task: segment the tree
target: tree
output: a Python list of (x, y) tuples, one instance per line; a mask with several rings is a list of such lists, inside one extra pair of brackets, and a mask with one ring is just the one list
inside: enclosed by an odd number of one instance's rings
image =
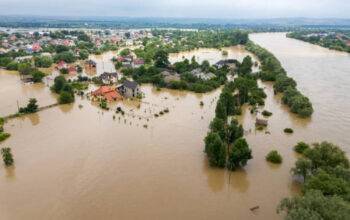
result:
[(291, 169), (291, 171), (293, 174), (294, 175), (299, 175), (303, 177), (305, 181), (305, 179), (310, 175), (311, 175), (312, 163), (309, 159), (304, 158), (300, 158), (296, 161), (295, 166), (295, 167)]
[(206, 136), (205, 141), (205, 151), (208, 157), (210, 166), (217, 167), (224, 167), (226, 162), (226, 152), (225, 147), (218, 133), (211, 132)]
[(42, 80), (45, 76), (45, 73), (42, 72), (36, 69), (31, 73), (31, 74), (33, 78), (33, 82), (35, 83), (42, 82)]
[(51, 57), (47, 56), (38, 56), (34, 58), (35, 66), (38, 67), (45, 68), (49, 68), (53, 63), (53, 61)]
[(156, 67), (163, 68), (167, 67), (170, 63), (168, 59), (168, 53), (164, 50), (158, 50), (155, 54), (154, 56), (155, 64)]
[(86, 50), (81, 50), (79, 53), (79, 59), (83, 60), (88, 59), (89, 55), (89, 52)]
[(220, 137), (222, 140), (226, 140), (226, 125), (225, 121), (220, 118), (215, 117), (211, 123), (210, 124), (210, 128), (212, 132), (218, 133)]
[(233, 170), (237, 169), (238, 167), (242, 167), (246, 165), (248, 160), (251, 159), (252, 159), (251, 149), (250, 149), (248, 144), (244, 138), (240, 138), (235, 141), (229, 154), (228, 163), (227, 165), (228, 169)]
[(296, 151), (298, 153), (303, 154), (305, 150), (309, 149), (310, 147), (309, 145), (303, 142), (299, 142), (298, 144), (294, 146), (294, 151)]
[(3, 148), (2, 147), (1, 152), (4, 164), (7, 166), (11, 166), (14, 162), (13, 156), (11, 152), (11, 148), (7, 147)]
[(74, 102), (74, 92), (73, 94), (69, 92), (65, 91), (61, 91), (60, 94), (59, 99), (59, 103), (62, 104), (66, 104)]
[(239, 138), (243, 137), (243, 129), (242, 125), (239, 125), (238, 121), (234, 119), (233, 119), (228, 127), (228, 143), (233, 143)]
[(76, 58), (72, 52), (68, 51), (63, 51), (65, 52), (58, 53), (54, 56), (53, 60), (55, 61), (53, 62), (58, 62), (63, 60), (64, 61), (67, 63), (72, 63), (76, 61)]
[(65, 76), (57, 76), (54, 80), (54, 85), (51, 87), (54, 92), (59, 93), (67, 82), (65, 78), (63, 77)]
[(122, 49), (124, 50), (120, 51), (119, 55), (120, 53), (120, 56), (126, 56), (130, 55), (131, 52), (130, 49), (126, 48), (127, 49)]
[(210, 68), (210, 64), (208, 60), (204, 60), (201, 65), (201, 70), (205, 72), (208, 72)]
[(328, 173), (323, 170), (319, 170), (316, 174), (307, 179), (304, 185), (303, 186), (303, 191), (306, 192), (312, 190), (318, 190), (324, 194), (326, 196), (331, 196), (335, 195), (343, 197), (346, 200), (350, 201), (350, 181), (346, 181), (346, 180), (333, 174)]
[(38, 109), (37, 100), (35, 98), (31, 98), (29, 101), (29, 102), (26, 107), (21, 107), (19, 110), (20, 113), (34, 113), (38, 111)]
[(316, 170), (321, 168), (326, 170), (330, 167), (334, 167), (341, 166), (339, 167), (349, 168), (349, 161), (344, 151), (343, 151), (337, 146), (331, 143), (327, 142), (322, 142), (322, 143), (314, 145), (314, 148), (311, 148), (305, 151), (304, 155), (312, 162), (312, 167), (313, 171), (317, 171)]
[(19, 74), (25, 75), (29, 75), (33, 69), (31, 63), (25, 62), (23, 63), (19, 63), (18, 66), (18, 71), (21, 73)]
[(285, 219), (290, 220), (316, 220), (320, 219), (327, 220), (342, 220), (349, 219), (350, 213), (350, 204), (346, 202), (341, 198), (336, 196), (326, 197), (319, 191), (311, 190), (301, 197), (300, 196), (292, 198), (286, 198), (282, 200), (277, 209), (277, 213), (283, 212), (287, 213)]
[(241, 64), (240, 66), (239, 64), (238, 72), (243, 75), (246, 75), (251, 73), (252, 72), (252, 68), (253, 64), (252, 59), (250, 56), (246, 56), (243, 60)]
[(226, 106), (223, 101), (219, 100), (217, 103), (217, 105), (215, 111), (216, 117), (221, 119), (225, 121), (226, 123), (227, 119), (227, 110)]

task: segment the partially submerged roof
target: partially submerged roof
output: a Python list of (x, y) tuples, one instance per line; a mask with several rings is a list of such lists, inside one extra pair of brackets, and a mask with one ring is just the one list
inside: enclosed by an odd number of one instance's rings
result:
[(123, 83), (123, 86), (131, 89), (136, 89), (138, 86), (138, 84), (134, 81), (125, 80)]

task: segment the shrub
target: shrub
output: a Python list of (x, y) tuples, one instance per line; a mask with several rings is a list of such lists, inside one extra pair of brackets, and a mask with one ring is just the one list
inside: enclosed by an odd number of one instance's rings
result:
[(108, 106), (106, 100), (102, 100), (99, 104), (99, 106), (103, 109), (108, 110)]
[(303, 142), (299, 142), (298, 144), (294, 146), (294, 151), (298, 153), (303, 154), (305, 150), (309, 149), (310, 147), (309, 145)]
[(11, 152), (11, 148), (6, 147), (1, 149), (1, 153), (3, 158), (4, 164), (7, 166), (11, 166), (14, 162), (13, 156)]
[(10, 134), (8, 133), (0, 132), (0, 142), (4, 141), (5, 140), (10, 137)]
[(266, 159), (268, 161), (275, 164), (279, 164), (282, 163), (282, 157), (276, 150), (272, 150), (274, 151), (271, 151), (267, 154)]
[(289, 133), (290, 134), (294, 132), (292, 128), (285, 128), (284, 131), (284, 133)]

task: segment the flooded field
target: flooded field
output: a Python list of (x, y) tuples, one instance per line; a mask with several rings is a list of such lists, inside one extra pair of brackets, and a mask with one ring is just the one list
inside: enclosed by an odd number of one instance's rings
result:
[[(222, 50), (217, 49), (207, 48), (200, 48), (195, 50), (182, 52), (178, 53), (174, 53), (169, 55), (169, 60), (172, 64), (173, 63), (186, 59), (191, 60), (193, 56), (195, 57), (197, 62), (201, 64), (204, 60), (208, 60), (211, 65), (212, 65), (219, 61), (219, 60), (226, 59), (236, 59), (240, 61), (242, 61), (245, 56), (250, 55), (253, 59), (253, 61), (256, 61), (257, 59), (254, 55), (249, 52), (245, 50), (243, 46), (234, 46), (232, 47), (227, 47), (220, 49)], [(227, 51), (227, 55), (222, 55), (223, 51)]]
[[(4, 128), (13, 136), (0, 145), (12, 147), (15, 159), (15, 166), (9, 169), (0, 166), (0, 219), (186, 219), (282, 219), (276, 213), (276, 207), (281, 198), (298, 193), (299, 189), (293, 182), (289, 172), (297, 156), (293, 152), (292, 146), (300, 140), (311, 141), (329, 140), (342, 146), (349, 152), (350, 139), (346, 137), (350, 128), (348, 111), (350, 111), (348, 100), (350, 64), (349, 56), (286, 38), (283, 34), (255, 34), (251, 39), (275, 53), (291, 76), (295, 78), (303, 92), (310, 97), (314, 105), (315, 113), (312, 119), (302, 120), (291, 114), (287, 108), (281, 104), (279, 97), (273, 95), (272, 84), (260, 83), (268, 95), (265, 108), (274, 114), (269, 120), (268, 134), (254, 129), (255, 116), (250, 114), (248, 108), (239, 119), (244, 126), (246, 137), (253, 151), (254, 159), (249, 161), (245, 169), (234, 172), (210, 168), (206, 160), (203, 141), (214, 113), (215, 105), (220, 90), (201, 95), (189, 92), (181, 92), (164, 89), (158, 91), (148, 84), (141, 87), (146, 96), (141, 102), (127, 101), (111, 104), (112, 109), (121, 106), (126, 112), (125, 117), (112, 111), (103, 111), (88, 100), (78, 98), (74, 104), (61, 106), (9, 121)], [(2, 115), (16, 109), (16, 100), (23, 96), (32, 96), (41, 97), (38, 104), (55, 99), (44, 84), (37, 95), (35, 85), (29, 85), (30, 92), (24, 93), (23, 86), (12, 73), (0, 72), (1, 89), (12, 81), (13, 86), (5, 91), (13, 91), (12, 98), (1, 91), (0, 101), (8, 101), (8, 109), (0, 110)], [(171, 61), (196, 55), (199, 61), (206, 59), (213, 63), (222, 59), (222, 51), (206, 49), (206, 52), (187, 52), (171, 56)], [(277, 149), (282, 155), (284, 160), (282, 165), (270, 165), (265, 160), (265, 155), (272, 149)], [(236, 58), (241, 59), (248, 54), (243, 48), (231, 49), (227, 58)], [(287, 127), (293, 128), (295, 133), (287, 136), (282, 130)], [(102, 71), (109, 71), (109, 58), (102, 56), (106, 64)], [(169, 112), (157, 118), (153, 115), (167, 108)], [(248, 209), (257, 205), (261, 207), (253, 213)], [(204, 101), (204, 107), (199, 106), (200, 101)]]

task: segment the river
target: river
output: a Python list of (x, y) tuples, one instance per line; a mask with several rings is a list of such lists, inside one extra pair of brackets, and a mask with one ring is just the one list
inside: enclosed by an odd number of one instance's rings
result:
[[(214, 115), (215, 103), (220, 93), (219, 89), (204, 95), (163, 89), (159, 91), (147, 84), (141, 87), (146, 96), (142, 102), (126, 102), (113, 104), (113, 108), (120, 105), (127, 113), (124, 117), (111, 111), (103, 111), (88, 100), (78, 98), (74, 104), (61, 106), (9, 121), (4, 129), (13, 135), (0, 146), (11, 146), (15, 159), (15, 166), (7, 169), (0, 167), (0, 219), (217, 219), (282, 219), (276, 212), (276, 207), (281, 198), (299, 193), (299, 186), (293, 182), (289, 172), (297, 156), (291, 147), (299, 140), (312, 141), (329, 140), (342, 146), (348, 146), (349, 140), (345, 134), (349, 133), (348, 96), (350, 58), (345, 54), (331, 51), (297, 41), (285, 38), (284, 34), (253, 34), (250, 38), (275, 53), (291, 76), (295, 78), (299, 84), (300, 90), (310, 97), (314, 105), (315, 113), (311, 120), (297, 118), (282, 105), (278, 96), (273, 95), (272, 86), (268, 83), (261, 83), (268, 95), (265, 108), (273, 112), (273, 116), (269, 120), (268, 135), (263, 131), (254, 131), (255, 116), (245, 110), (239, 119), (244, 126), (246, 137), (253, 151), (253, 158), (244, 169), (233, 172), (209, 167), (205, 156), (203, 140)], [(278, 149), (284, 159), (282, 165), (271, 165), (265, 161), (265, 155), (272, 149)], [(242, 57), (249, 54), (240, 48), (241, 54), (229, 53), (229, 58)], [(222, 58), (221, 54), (213, 50), (205, 55), (214, 58), (210, 53), (219, 55), (210, 62), (215, 62)], [(169, 108), (170, 112), (158, 118), (152, 116), (165, 108)], [(291, 136), (283, 133), (284, 127), (291, 127), (296, 131)], [(10, 81), (16, 79), (12, 73), (1, 72), (0, 77), (10, 77)], [(21, 84), (14, 84), (14, 88), (5, 91), (16, 91), (21, 88)], [(259, 205), (259, 209), (252, 213), (249, 208)], [(43, 86), (42, 93), (49, 92), (47, 87)], [(11, 108), (16, 109), (15, 103), (11, 102)], [(203, 107), (199, 106), (200, 101), (205, 102)]]

